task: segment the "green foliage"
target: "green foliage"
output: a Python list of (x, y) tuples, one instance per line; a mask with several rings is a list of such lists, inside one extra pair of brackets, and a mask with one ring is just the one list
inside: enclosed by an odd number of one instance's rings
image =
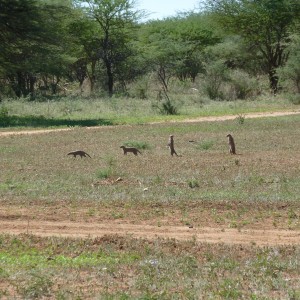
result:
[(290, 102), (296, 105), (299, 105), (300, 103), (300, 94), (298, 93), (299, 94), (288, 95), (288, 98)]
[(254, 96), (256, 89), (257, 91), (257, 83), (249, 74), (244, 71), (236, 69), (230, 72), (229, 75), (230, 84), (232, 88), (234, 94), (234, 98), (237, 99), (245, 99), (250, 98), (253, 94)]
[(204, 89), (210, 99), (217, 100), (222, 100), (224, 99), (224, 95), (221, 88), (223, 83), (223, 82), (228, 80), (228, 69), (222, 60), (216, 62), (208, 64), (206, 66), (205, 78)]
[(291, 31), (296, 29), (294, 26), (300, 15), (300, 2), (292, 0), (278, 0), (274, 1), (266, 0), (257, 1), (245, 0), (209, 0), (207, 3), (207, 9), (215, 15), (218, 22), (228, 30), (243, 37), (248, 45), (253, 48), (250, 52), (257, 51), (257, 59), (260, 60), (262, 69), (269, 77), (270, 87), (276, 94), (277, 90), (278, 78), (275, 70), (286, 63), (288, 54), (286, 45), (290, 42), (289, 36)]
[(125, 68), (127, 59), (133, 55), (133, 50), (130, 43), (133, 39), (133, 35), (137, 27), (136, 23), (142, 15), (140, 12), (134, 10), (134, 1), (130, 0), (120, 0), (116, 1), (106, 0), (90, 0), (86, 1), (81, 1), (89, 3), (86, 8), (88, 17), (91, 16), (99, 28), (98, 47), (93, 50), (97, 53), (101, 51), (101, 55), (98, 54), (95, 58), (94, 62), (97, 62), (100, 58), (106, 71), (107, 81), (107, 91), (111, 97), (114, 91), (114, 86), (117, 74), (121, 75), (124, 70), (128, 71), (131, 68)]
[(283, 67), (279, 69), (279, 75), (281, 75), (283, 85), (287, 85), (292, 82), (292, 86), (291, 90), (296, 92), (296, 93), (300, 94), (300, 36), (296, 35), (294, 35), (290, 38), (292, 38), (292, 42), (288, 49), (290, 51), (289, 58), (287, 62)]
[(10, 125), (10, 121), (8, 108), (4, 106), (1, 106), (0, 111), (0, 126), (2, 127), (6, 127)]

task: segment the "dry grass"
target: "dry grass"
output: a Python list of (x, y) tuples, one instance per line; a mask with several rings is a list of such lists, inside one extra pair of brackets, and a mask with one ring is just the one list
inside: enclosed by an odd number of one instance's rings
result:
[[(94, 129), (76, 128), (70, 131), (33, 135), (2, 137), (0, 146), (1, 162), (0, 186), (1, 218), (21, 219), (25, 217), (47, 220), (82, 220), (89, 222), (121, 219), (125, 222), (155, 224), (185, 224), (255, 228), (261, 226), (296, 229), (300, 228), (300, 177), (299, 172), (300, 116), (285, 117), (253, 120), (247, 119), (241, 124), (235, 120), (231, 121), (204, 123), (141, 125)], [(266, 248), (200, 244), (194, 242), (156, 241), (143, 241), (129, 238), (109, 237), (93, 240), (41, 239), (28, 236), (22, 237), (0, 236), (0, 289), (3, 297), (75, 299), (85, 299), (98, 297), (102, 299), (256, 299), (276, 298), (281, 299), (299, 299), (299, 246)], [(149, 144), (141, 156), (123, 155), (120, 145), (129, 141)], [(232, 156), (228, 153), (226, 135), (229, 131), (235, 137), (238, 155)], [(175, 149), (181, 157), (171, 157), (166, 145), (170, 134), (175, 135)], [(73, 158), (66, 155), (71, 150), (84, 149), (92, 158)], [(107, 178), (99, 177), (100, 172), (108, 174)], [(210, 147), (198, 147), (208, 142)]]
[[(286, 201), (291, 202), (298, 200), (299, 191), (299, 115), (261, 120), (246, 120), (245, 125), (238, 125), (236, 121), (205, 123), (127, 126), (111, 128), (91, 129), (78, 128), (71, 131), (38, 135), (15, 136), (2, 138), (0, 150), (2, 157), (0, 194), (2, 198), (17, 203), (35, 200), (52, 202), (64, 200), (73, 201), (116, 202), (140, 205), (141, 202), (182, 204), (191, 201), (232, 201), (271, 203)], [(137, 157), (129, 155), (124, 156), (119, 146), (131, 140), (149, 144), (149, 150), (142, 150), (143, 155)], [(102, 170), (110, 170), (109, 176), (113, 179), (120, 177), (124, 180), (118, 184), (102, 184), (97, 175)], [(226, 135), (228, 131), (232, 133), (236, 141), (238, 155), (232, 156), (228, 154)], [(176, 150), (182, 157), (171, 157), (167, 145), (169, 134), (174, 134)], [(77, 149), (85, 150), (93, 158), (75, 159), (65, 154)], [(204, 141), (210, 141), (211, 145), (207, 150), (196, 145)], [(197, 180), (198, 186), (194, 189), (189, 188), (190, 180)], [(143, 189), (148, 187), (147, 194)], [(192, 139), (196, 143), (189, 143)]]

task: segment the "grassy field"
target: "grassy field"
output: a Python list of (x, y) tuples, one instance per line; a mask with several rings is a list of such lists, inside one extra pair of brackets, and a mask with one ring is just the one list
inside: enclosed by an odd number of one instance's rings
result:
[(0, 127), (5, 128), (14, 128), (33, 127), (37, 128), (52, 127), (81, 126), (115, 125), (120, 124), (145, 124), (151, 122), (177, 120), (205, 116), (240, 115), (251, 112), (282, 111), (298, 108), (285, 98), (280, 96), (271, 98), (262, 96), (260, 99), (253, 101), (240, 100), (234, 101), (212, 101), (207, 99), (199, 94), (190, 93), (170, 95), (172, 101), (172, 105), (178, 109), (178, 115), (165, 115), (160, 113), (156, 106), (161, 106), (163, 101), (158, 101), (153, 99), (145, 100), (130, 98), (115, 98), (109, 99), (105, 98), (101, 99), (96, 98), (84, 99), (72, 97), (59, 98), (41, 102), (36, 101), (18, 100), (3, 100), (0, 104)]
[[(29, 135), (16, 135), (1, 137), (0, 151), (1, 157), (0, 190), (0, 220), (24, 220), (97, 223), (106, 222), (112, 225), (116, 222), (133, 224), (183, 226), (249, 229), (258, 228), (300, 230), (300, 154), (300, 115), (256, 119), (238, 118), (234, 120), (218, 122), (145, 124), (134, 119), (131, 126), (128, 115), (124, 119), (125, 126), (94, 128), (76, 127), (68, 131)], [(131, 236), (120, 236), (110, 235), (100, 238), (74, 239), (59, 237), (37, 237), (26, 234), (16, 236), (1, 234), (0, 239), (0, 295), (3, 299), (30, 298), (75, 299), (300, 299), (300, 245), (260, 247), (254, 243), (247, 245), (198, 243), (194, 240), (182, 241), (157, 239), (153, 240), (137, 239)], [(143, 154), (136, 157), (132, 155), (124, 156), (120, 145), (136, 145)], [(226, 135), (229, 131), (234, 136), (238, 155), (229, 155)], [(174, 134), (176, 151), (181, 157), (171, 157), (167, 145), (169, 134)], [(67, 155), (68, 151), (83, 149), (93, 158), (74, 158)], [(8, 111), (18, 114), (7, 102)], [(113, 120), (118, 118), (107, 115), (103, 118)], [(257, 106), (256, 111), (264, 111)], [(97, 118), (90, 115), (87, 119)]]

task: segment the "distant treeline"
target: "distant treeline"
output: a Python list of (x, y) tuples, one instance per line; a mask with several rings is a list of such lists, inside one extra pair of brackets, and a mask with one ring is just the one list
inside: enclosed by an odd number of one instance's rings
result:
[[(280, 88), (292, 93), (300, 93), (300, 1), (290, 0), (208, 0), (197, 10), (180, 14), (170, 18), (142, 22), (146, 12), (136, 9), (135, 0), (90, 0), (86, 1), (58, 0), (0, 0), (0, 41), (0, 97), (26, 97), (33, 98), (37, 95), (54, 95), (60, 92), (69, 93), (68, 85), (75, 84), (81, 89), (86, 81), (92, 93), (104, 93), (111, 97), (114, 93), (127, 93), (132, 83), (143, 78), (155, 79), (161, 95), (168, 97), (170, 79), (195, 82), (198, 77), (206, 78), (205, 89), (211, 99), (222, 99), (221, 84), (230, 81), (235, 88), (235, 97), (243, 99), (251, 93), (254, 81), (261, 76), (267, 76), (269, 90), (276, 94)], [(138, 97), (147, 97), (142, 89)]]

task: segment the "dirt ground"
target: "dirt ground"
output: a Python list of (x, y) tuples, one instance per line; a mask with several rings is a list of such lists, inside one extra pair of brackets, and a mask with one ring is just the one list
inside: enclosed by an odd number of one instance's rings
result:
[[(286, 226), (280, 226), (277, 228), (271, 225), (271, 221), (267, 218), (261, 220), (257, 223), (240, 228), (230, 228), (227, 224), (219, 225), (211, 220), (208, 214), (209, 210), (202, 212), (201, 221), (191, 224), (182, 224), (174, 219), (180, 218), (179, 214), (167, 215), (161, 221), (150, 219), (151, 220), (139, 219), (135, 220), (135, 211), (132, 212), (132, 217), (120, 219), (105, 218), (105, 211), (96, 217), (92, 217), (88, 215), (88, 207), (79, 209), (76, 213), (76, 217), (65, 207), (45, 207), (38, 205), (34, 208), (15, 207), (12, 205), (0, 204), (0, 233), (15, 234), (27, 233), (42, 236), (51, 236), (74, 237), (82, 238), (89, 237), (99, 237), (110, 234), (115, 234), (123, 236), (129, 235), (133, 237), (150, 239), (163, 238), (167, 238), (181, 240), (193, 240), (199, 242), (214, 243), (237, 244), (250, 244), (259, 246), (288, 245), (300, 245), (300, 230), (291, 230)], [(49, 130), (12, 131), (0, 132), (0, 136), (4, 136), (22, 134), (36, 134), (50, 132), (56, 130), (73, 130), (71, 129), (51, 129)], [(300, 111), (290, 111), (286, 112), (263, 113), (253, 114), (246, 114), (245, 118), (252, 118), (278, 116), (291, 115), (300, 113)], [(208, 117), (189, 120), (183, 122), (219, 121), (233, 119), (237, 116), (228, 116), (224, 117)]]
[(123, 236), (129, 236), (138, 238), (149, 239), (163, 238), (181, 240), (193, 240), (197, 242), (235, 244), (250, 244), (259, 246), (292, 245), (300, 244), (300, 231), (294, 231), (274, 229), (272, 230), (244, 229), (220, 228), (210, 227), (190, 228), (186, 226), (162, 226), (127, 224), (118, 224), (111, 222), (93, 224), (82, 222), (33, 221), (32, 221), (6, 220), (0, 220), (0, 233), (17, 234), (25, 233), (42, 236), (55, 236), (79, 238), (89, 238), (101, 237), (105, 235), (117, 234)]

